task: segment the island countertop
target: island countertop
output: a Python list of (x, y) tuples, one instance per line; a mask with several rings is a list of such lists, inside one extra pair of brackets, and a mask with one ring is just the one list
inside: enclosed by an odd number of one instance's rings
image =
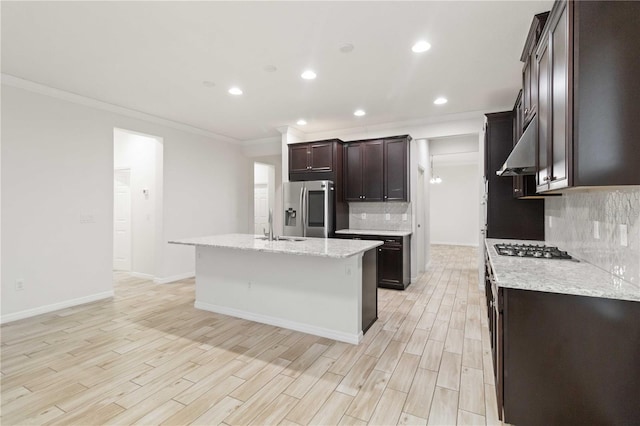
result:
[(501, 243), (526, 244), (535, 244), (544, 245), (545, 241), (529, 241), (486, 238), (485, 243), (490, 263), (499, 287), (565, 294), (586, 296), (633, 301), (640, 301), (640, 287), (618, 277), (584, 261), (548, 259), (523, 258), (499, 255), (495, 249), (494, 244)]
[(224, 248), (294, 255), (323, 257), (343, 259), (365, 252), (383, 244), (383, 241), (312, 238), (305, 237), (303, 241), (270, 241), (263, 239), (259, 235), (245, 234), (226, 234), (173, 240), (168, 243), (196, 246), (203, 246)]

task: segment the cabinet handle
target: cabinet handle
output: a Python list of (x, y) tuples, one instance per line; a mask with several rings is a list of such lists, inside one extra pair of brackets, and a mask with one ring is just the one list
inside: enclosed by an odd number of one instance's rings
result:
[(524, 112), (526, 115), (529, 111), (529, 109), (527, 108), (525, 108)]
[(384, 199), (387, 199), (389, 197), (386, 195), (385, 194)]
[(379, 252), (383, 251), (381, 250), (383, 249), (379, 249)]

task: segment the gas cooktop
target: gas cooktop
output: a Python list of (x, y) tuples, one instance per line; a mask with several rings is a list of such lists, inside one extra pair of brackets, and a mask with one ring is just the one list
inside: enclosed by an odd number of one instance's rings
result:
[(573, 258), (565, 251), (560, 251), (557, 247), (551, 246), (531, 244), (510, 244), (500, 243), (494, 245), (495, 248), (498, 254), (506, 256), (525, 257), (547, 259), (563, 259), (568, 260)]

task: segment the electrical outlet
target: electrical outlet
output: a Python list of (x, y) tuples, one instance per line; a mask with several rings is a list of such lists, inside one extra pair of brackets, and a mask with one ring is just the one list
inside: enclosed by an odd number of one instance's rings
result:
[(407, 221), (408, 220), (408, 216), (405, 212), (405, 214), (402, 214), (402, 219), (403, 221)]
[(385, 215), (385, 220), (388, 220), (386, 221), (390, 220), (390, 215), (391, 214), (387, 213)]
[(16, 291), (20, 291), (24, 290), (24, 280), (22, 279), (17, 279), (15, 282), (15, 289)]
[(596, 239), (600, 239), (599, 221), (594, 221), (593, 224), (593, 237)]
[(361, 219), (364, 220), (366, 219), (366, 213), (362, 213), (361, 215)]
[(627, 225), (625, 224), (620, 224), (619, 226), (620, 242), (621, 246), (627, 247), (628, 246), (627, 229)]

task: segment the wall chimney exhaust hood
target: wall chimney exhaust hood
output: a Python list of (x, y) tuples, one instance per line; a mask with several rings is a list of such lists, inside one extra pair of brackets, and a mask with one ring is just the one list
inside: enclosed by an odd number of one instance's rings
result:
[(538, 125), (538, 119), (535, 115), (499, 171), (495, 171), (498, 176), (534, 175), (536, 172), (536, 146), (538, 135), (537, 131)]

